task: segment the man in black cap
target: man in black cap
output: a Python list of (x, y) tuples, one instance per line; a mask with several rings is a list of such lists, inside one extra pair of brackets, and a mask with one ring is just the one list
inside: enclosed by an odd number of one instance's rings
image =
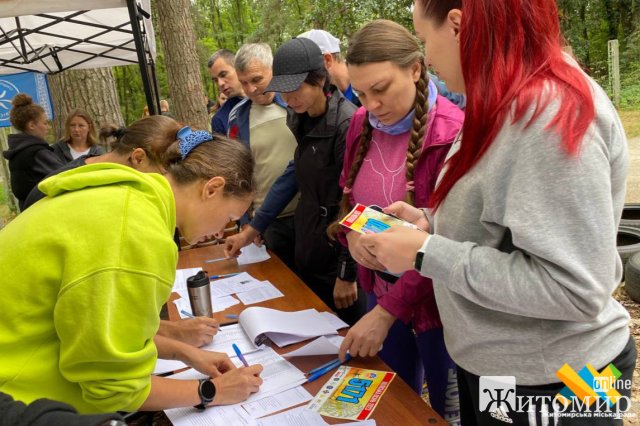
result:
[[(294, 159), (267, 195), (267, 199), (277, 194), (283, 203), (294, 198), (296, 192), (300, 189), (300, 196), (294, 217), (295, 233), (295, 267), (305, 284), (347, 323), (353, 324), (366, 312), (364, 293), (358, 291), (356, 281), (356, 264), (351, 258), (347, 248), (330, 241), (326, 233), (328, 225), (335, 219), (341, 194), (339, 183), (345, 147), (345, 140), (351, 117), (356, 109), (330, 81), (330, 76), (325, 68), (322, 53), (314, 42), (306, 38), (296, 38), (287, 42), (278, 49), (273, 59), (273, 76), (264, 93), (280, 93), (289, 106), (287, 124), (295, 136), (297, 143)], [(227, 239), (227, 250), (231, 254), (249, 242), (253, 236), (249, 227), (237, 237), (232, 236)], [(283, 186), (277, 184), (288, 179), (293, 175), (295, 186)]]

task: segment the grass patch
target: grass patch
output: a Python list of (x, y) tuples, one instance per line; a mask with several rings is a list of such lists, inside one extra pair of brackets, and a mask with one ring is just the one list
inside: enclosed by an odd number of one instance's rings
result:
[(618, 111), (620, 117), (628, 138), (630, 139), (640, 136), (640, 110), (635, 111)]

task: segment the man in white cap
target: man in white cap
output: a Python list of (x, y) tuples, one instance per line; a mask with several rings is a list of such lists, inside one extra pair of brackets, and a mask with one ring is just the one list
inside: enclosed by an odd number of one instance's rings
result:
[(310, 39), (318, 45), (323, 55), (325, 67), (331, 77), (332, 83), (336, 85), (346, 98), (357, 106), (361, 105), (357, 96), (352, 90), (348, 73), (347, 65), (340, 53), (340, 40), (325, 30), (313, 29), (297, 36)]

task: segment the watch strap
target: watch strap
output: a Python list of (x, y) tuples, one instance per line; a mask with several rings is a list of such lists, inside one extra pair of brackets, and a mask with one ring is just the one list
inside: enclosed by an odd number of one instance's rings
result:
[(424, 252), (420, 250), (416, 253), (416, 255), (414, 263), (414, 269), (420, 272), (421, 270), (424, 257)]
[(415, 259), (414, 262), (414, 269), (419, 272), (421, 272), (423, 262), (425, 253), (427, 249), (428, 242), (430, 238), (430, 234), (429, 236), (428, 234), (425, 240), (420, 248), (416, 253)]
[(203, 410), (212, 402), (216, 395), (216, 391), (215, 384), (208, 377), (207, 379), (200, 379), (198, 386), (198, 394), (200, 398), (201, 403), (195, 406), (195, 408)]

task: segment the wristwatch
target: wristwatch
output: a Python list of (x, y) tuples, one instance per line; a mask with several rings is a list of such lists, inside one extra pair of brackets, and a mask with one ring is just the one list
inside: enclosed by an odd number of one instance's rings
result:
[(200, 398), (201, 402), (200, 404), (195, 406), (195, 408), (203, 410), (212, 402), (215, 397), (216, 393), (216, 388), (213, 382), (209, 379), (200, 379), (198, 387), (198, 394)]
[(423, 252), (421, 248), (416, 254), (415, 260), (414, 263), (414, 269), (420, 272), (421, 270), (424, 257), (424, 250)]
[(427, 242), (431, 236), (427, 236), (423, 244), (417, 252), (415, 257), (414, 264), (414, 269), (419, 272), (421, 271), (424, 257), (426, 250)]

